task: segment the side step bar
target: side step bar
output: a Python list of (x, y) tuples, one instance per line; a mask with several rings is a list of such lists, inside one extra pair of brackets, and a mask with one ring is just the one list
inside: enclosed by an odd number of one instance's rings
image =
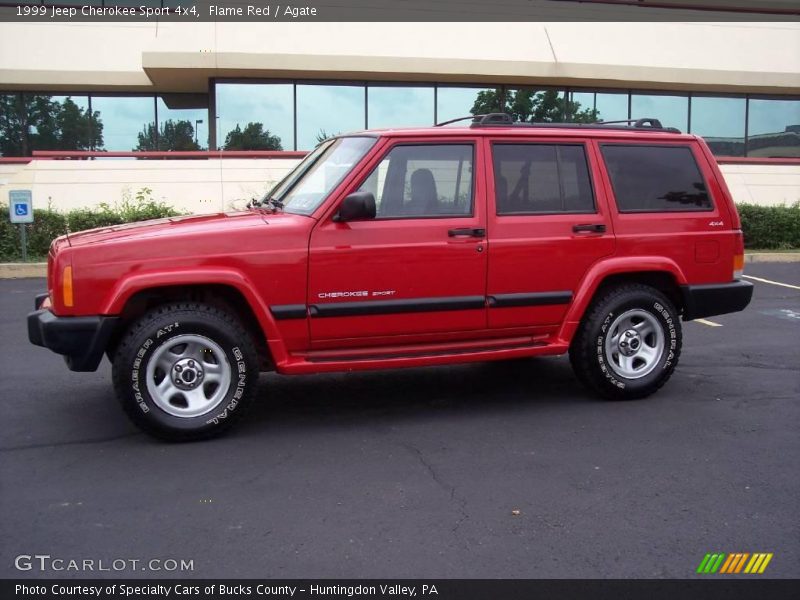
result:
[(565, 353), (568, 349), (568, 344), (552, 343), (528, 337), (447, 344), (438, 344), (348, 349), (344, 350), (322, 350), (293, 355), (289, 360), (276, 366), (277, 372), (285, 374), (300, 374), (307, 373), (402, 368), (508, 359), (539, 355), (556, 355)]

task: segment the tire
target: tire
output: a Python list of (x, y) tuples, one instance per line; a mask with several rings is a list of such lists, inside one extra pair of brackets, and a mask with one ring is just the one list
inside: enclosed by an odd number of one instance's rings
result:
[(194, 302), (164, 304), (144, 315), (126, 331), (117, 347), (112, 364), (112, 373), (115, 390), (125, 412), (138, 427), (157, 438), (170, 441), (186, 441), (209, 438), (221, 434), (238, 420), (256, 392), (259, 372), (257, 353), (251, 337), (236, 318), (219, 308)]
[(638, 284), (626, 284), (606, 290), (592, 304), (583, 318), (570, 348), (569, 356), (574, 371), (581, 382), (590, 389), (608, 399), (623, 400), (643, 398), (652, 394), (662, 387), (673, 373), (680, 357), (682, 338), (680, 317), (672, 302), (661, 292), (649, 286)]

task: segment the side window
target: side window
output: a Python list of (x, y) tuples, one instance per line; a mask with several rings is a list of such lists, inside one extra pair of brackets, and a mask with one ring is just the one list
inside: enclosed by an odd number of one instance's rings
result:
[(690, 148), (683, 146), (655, 146), (603, 144), (601, 149), (613, 188), (618, 208), (622, 212), (648, 212), (701, 211), (712, 210), (713, 206), (704, 181)]
[(549, 213), (592, 213), (596, 211), (584, 146), (572, 144), (509, 144), (497, 143), (492, 146), (497, 214), (502, 215)]
[(377, 218), (456, 216), (472, 216), (473, 186), (473, 146), (465, 144), (442, 144), (438, 145), (396, 145), (373, 171), (360, 187), (358, 191), (369, 191), (375, 196), (377, 208)]

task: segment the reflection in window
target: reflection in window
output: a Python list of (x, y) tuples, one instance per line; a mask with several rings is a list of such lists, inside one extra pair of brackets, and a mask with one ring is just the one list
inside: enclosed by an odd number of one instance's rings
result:
[(92, 96), (92, 108), (99, 116), (103, 123), (103, 131), (104, 149), (112, 151), (126, 151), (135, 150), (139, 143), (139, 134), (147, 135), (153, 129), (147, 127), (155, 121), (155, 109), (153, 96)]
[(617, 205), (621, 212), (654, 212), (711, 210), (712, 206), (705, 183), (690, 148), (677, 146), (654, 146), (611, 144), (602, 144), (601, 149), (612, 184)]
[(714, 154), (722, 156), (744, 156), (744, 147), (746, 102), (744, 98), (700, 96), (693, 95), (691, 102), (691, 115), (690, 132), (702, 136)]
[[(499, 90), (492, 88), (456, 87), (437, 87), (437, 112), (436, 119), (439, 123), (473, 114), (486, 114), (490, 112), (498, 112), (500, 108)], [(454, 124), (463, 127), (469, 120)]]
[(747, 150), (748, 156), (763, 157), (800, 157), (800, 100), (772, 100), (750, 99)]
[(597, 116), (598, 120), (610, 121), (615, 120), (624, 120), (629, 118), (628, 107), (628, 94), (622, 93), (595, 93), (595, 108), (598, 112)]
[(644, 94), (631, 94), (631, 118), (654, 118), (659, 120), (664, 127), (674, 127), (685, 133), (688, 129), (688, 96)]
[(287, 212), (309, 215), (319, 206), (377, 141), (375, 137), (344, 137), (328, 141), (321, 145), (269, 194), (270, 198), (280, 201)]
[(4, 156), (30, 156), (34, 150), (89, 150), (103, 146), (102, 124), (89, 110), (89, 104), (87, 96), (52, 96), (44, 94), (20, 93), (0, 94), (0, 153)]
[(157, 145), (152, 144), (156, 137), (152, 132), (143, 132), (139, 137), (139, 150), (186, 151), (204, 149), (208, 147), (208, 118), (207, 97), (190, 94), (170, 94), (157, 97), (157, 110), (158, 122)]
[(566, 99), (565, 92), (560, 90), (544, 90), (531, 88), (507, 89), (505, 101), (505, 112), (512, 115), (514, 120), (524, 122), (548, 123), (566, 122)]
[(216, 85), (217, 123), (217, 143), (219, 147), (228, 150), (294, 150), (294, 99), (293, 84), (241, 84), (219, 83)]
[(408, 146), (404, 145), (394, 147), (360, 187), (360, 191), (369, 191), (376, 197), (377, 218), (449, 216), (464, 216), (472, 214), (473, 147), (469, 145), (428, 145)]
[(432, 125), (434, 120), (434, 92), (433, 87), (377, 86), (368, 86), (368, 128), (381, 128), (427, 126)]
[(579, 145), (517, 144), (495, 144), (492, 149), (495, 180), (497, 214), (570, 213), (594, 212), (594, 202), (584, 147)]
[[(592, 122), (602, 119), (598, 111), (595, 107), (595, 94), (591, 92), (570, 92), (569, 96), (570, 102), (569, 108), (570, 112), (569, 120), (574, 122), (576, 120), (583, 123)], [(583, 114), (587, 118), (582, 118)]]
[(318, 143), (331, 136), (365, 129), (365, 95), (364, 86), (314, 85), (297, 85), (297, 150), (312, 150)]

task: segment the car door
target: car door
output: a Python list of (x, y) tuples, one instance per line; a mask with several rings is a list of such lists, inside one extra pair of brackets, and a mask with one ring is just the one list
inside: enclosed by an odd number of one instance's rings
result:
[(479, 176), (482, 151), (475, 139), (459, 137), (451, 139), (423, 140), (406, 139), (390, 141), (365, 171), (365, 177), (341, 195), (355, 191), (370, 191), (376, 199), (376, 218), (361, 221), (335, 222), (335, 210), (327, 214), (311, 234), (308, 298), (312, 346), (317, 348), (352, 347), (374, 344), (408, 344), (446, 339), (449, 334), (485, 329), (486, 244), (485, 183)]
[(491, 167), (487, 177), (490, 194), (488, 225), (490, 248), (487, 288), (489, 327), (494, 328), (530, 328), (533, 333), (549, 334), (561, 322), (582, 278), (595, 261), (614, 252), (615, 242), (605, 197), (594, 184), (599, 178), (591, 146), (581, 141), (539, 138), (524, 141), (518, 137), (507, 139), (497, 138), (486, 141)]

